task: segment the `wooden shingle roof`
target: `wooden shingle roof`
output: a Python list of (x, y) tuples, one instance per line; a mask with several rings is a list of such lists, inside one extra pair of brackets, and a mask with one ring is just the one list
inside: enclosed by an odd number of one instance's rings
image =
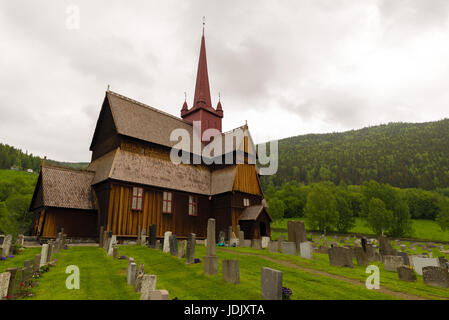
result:
[[(96, 208), (91, 186), (95, 173), (90, 171), (75, 169), (56, 167), (45, 165), (42, 166), (33, 198), (30, 209), (31, 211), (39, 206), (80, 209), (95, 210)], [(39, 193), (39, 201), (35, 201)]]
[(243, 220), (244, 221), (246, 220), (255, 221), (264, 210), (272, 222), (272, 220), (271, 216), (268, 213), (266, 209), (263, 205), (264, 204), (260, 204), (258, 205), (253, 205), (246, 208), (244, 210), (242, 214), (239, 218), (239, 220)]

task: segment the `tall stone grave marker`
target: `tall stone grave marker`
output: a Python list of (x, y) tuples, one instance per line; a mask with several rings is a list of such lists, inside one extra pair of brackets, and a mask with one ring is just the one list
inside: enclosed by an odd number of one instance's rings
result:
[(147, 240), (146, 231), (146, 229), (144, 228), (141, 230), (140, 245), (145, 245)]
[(261, 294), (263, 299), (268, 300), (282, 300), (282, 288), (283, 276), (282, 272), (277, 270), (266, 267), (261, 267)]
[(127, 277), (127, 283), (132, 286), (136, 285), (135, 284), (136, 276), (136, 264), (135, 262), (131, 262), (128, 266)]
[(151, 248), (155, 249), (156, 247), (156, 224), (151, 224), (149, 228), (149, 248)]
[(140, 300), (150, 300), (151, 291), (152, 293), (156, 288), (156, 283), (157, 279), (156, 275), (152, 275), (144, 274), (142, 278), (141, 289), (141, 293)]
[(8, 272), (3, 272), (5, 273), (0, 273), (0, 300), (7, 296), (8, 294), (9, 285), (10, 281), (11, 274)]
[(99, 235), (99, 246), (101, 249), (104, 245), (103, 246), (104, 236), (104, 226), (100, 226)]
[(295, 222), (293, 221), (288, 221), (287, 225), (288, 237), (287, 241), (290, 242), (295, 242), (296, 244), (295, 224)]
[(48, 244), (43, 244), (41, 250), (41, 254), (40, 267), (44, 266), (47, 262), (48, 252)]
[(194, 263), (195, 251), (196, 240), (196, 236), (194, 233), (190, 233), (188, 237), (187, 243), (186, 256), (186, 263), (189, 264), (190, 264)]
[(170, 239), (169, 241), (171, 234), (172, 236), (172, 232), (168, 231), (167, 230), (164, 234), (163, 248), (163, 252), (166, 253), (170, 252)]
[(312, 252), (313, 254), (313, 247), (311, 242), (309, 241), (305, 241), (307, 242), (300, 242), (300, 254), (302, 258), (308, 259), (312, 259), (313, 257)]
[(185, 240), (181, 241), (180, 249), (178, 251), (178, 258), (185, 258), (186, 252), (186, 248), (187, 242), (188, 241)]
[(1, 256), (4, 257), (8, 257), (6, 256), (10, 255), (10, 250), (12, 242), (12, 235), (6, 235), (3, 242), (2, 248), (2, 252)]
[(178, 252), (178, 244), (176, 235), (172, 235), (169, 237), (170, 253), (173, 256), (177, 256)]
[(207, 254), (204, 258), (204, 273), (207, 275), (212, 275), (218, 273), (218, 259), (216, 255), (216, 251), (215, 230), (215, 219), (211, 218), (208, 220), (207, 231)]

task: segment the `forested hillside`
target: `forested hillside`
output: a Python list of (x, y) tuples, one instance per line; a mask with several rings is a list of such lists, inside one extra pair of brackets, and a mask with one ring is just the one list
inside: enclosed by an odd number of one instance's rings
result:
[(279, 141), (279, 169), (275, 175), (263, 177), (262, 182), (265, 187), (271, 184), (275, 186), (282, 186), (285, 182), (294, 181), (308, 184), (321, 181), (331, 181), (337, 184), (343, 183), (353, 185), (360, 185), (366, 181), (373, 180), (403, 188), (421, 188), (429, 190), (449, 187), (449, 118), (440, 121), (416, 124), (408, 123), (393, 123), (340, 133), (302, 135), (285, 139)]

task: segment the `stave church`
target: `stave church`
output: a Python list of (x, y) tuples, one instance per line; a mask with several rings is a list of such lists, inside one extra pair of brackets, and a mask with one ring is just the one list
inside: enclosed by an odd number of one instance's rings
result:
[[(70, 238), (98, 238), (100, 228), (110, 231), (120, 239), (136, 239), (139, 230), (146, 230), (148, 235), (150, 225), (156, 224), (156, 237), (162, 238), (167, 230), (182, 239), (194, 232), (199, 239), (206, 237), (207, 219), (215, 218), (217, 232), (227, 230), (230, 225), (236, 234), (238, 225), (248, 240), (271, 235), (270, 224), (272, 220), (269, 214), (260, 181), (259, 169), (256, 164), (257, 152), (246, 124), (227, 132), (222, 132), (223, 108), (220, 101), (213, 107), (211, 99), (207, 66), (205, 37), (203, 28), (193, 103), (191, 109), (185, 101), (180, 111), (180, 118), (109, 90), (106, 91), (90, 145), (91, 159), (87, 169), (75, 169), (50, 165), (43, 161), (29, 210), (34, 213), (33, 224), (33, 235), (43, 238), (54, 238), (61, 227)], [(209, 159), (202, 154), (199, 161), (191, 163), (174, 163), (171, 159), (171, 150), (187, 152), (188, 159), (198, 158), (198, 149), (177, 150), (177, 141), (172, 141), (171, 134), (175, 129), (181, 129), (189, 135), (193, 142), (197, 138), (200, 152), (212, 141), (218, 138), (235, 140), (231, 148), (216, 149)], [(205, 140), (204, 133), (211, 130), (217, 134)], [(243, 139), (233, 139), (236, 131), (243, 132)], [(200, 123), (200, 131), (195, 130), (195, 123)], [(233, 159), (231, 163), (223, 159)]]

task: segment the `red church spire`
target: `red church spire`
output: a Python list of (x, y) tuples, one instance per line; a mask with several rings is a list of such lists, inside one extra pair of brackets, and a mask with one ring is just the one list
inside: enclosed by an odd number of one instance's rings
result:
[(204, 17), (203, 19), (203, 34), (202, 34), (200, 51), (197, 74), (194, 99), (192, 108), (189, 111), (185, 102), (181, 111), (181, 117), (185, 120), (190, 122), (197, 121), (201, 121), (202, 132), (209, 128), (213, 128), (218, 129), (221, 133), (221, 120), (223, 117), (223, 112), (220, 101), (217, 110), (212, 107), (208, 74), (205, 43), (204, 28)]

